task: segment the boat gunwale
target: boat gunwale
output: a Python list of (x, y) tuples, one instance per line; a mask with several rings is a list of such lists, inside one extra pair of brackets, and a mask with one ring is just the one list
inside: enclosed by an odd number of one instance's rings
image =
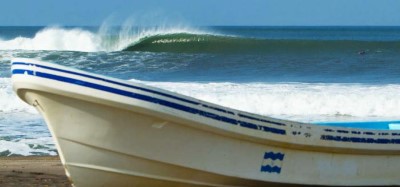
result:
[[(110, 77), (106, 77), (101, 75), (85, 72), (81, 70), (65, 67), (55, 67), (59, 64), (53, 64), (39, 61), (31, 62), (18, 62), (24, 60), (33, 61), (29, 59), (18, 59), (11, 62), (12, 66), (16, 65), (35, 66), (41, 68), (67, 73), (84, 77), (99, 81), (103, 81), (105, 82), (139, 90), (162, 96), (192, 104), (196, 106), (200, 105), (205, 108), (212, 109), (212, 110), (245, 118), (268, 123), (280, 126), (286, 126), (286, 123), (292, 123), (307, 124), (305, 123), (292, 121), (272, 118), (247, 112), (234, 109), (228, 107), (224, 107), (219, 105), (183, 95), (175, 96), (171, 94), (177, 94), (167, 90), (163, 90), (158, 88), (153, 87), (150, 90), (147, 85), (132, 82), (124, 80), (117, 79)], [(227, 108), (222, 110), (220, 107)], [(170, 92), (168, 93), (162, 93), (164, 92)]]

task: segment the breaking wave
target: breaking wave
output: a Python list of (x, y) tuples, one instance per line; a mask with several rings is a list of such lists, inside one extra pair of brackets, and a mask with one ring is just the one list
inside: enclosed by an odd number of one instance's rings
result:
[(146, 42), (146, 39), (154, 37), (174, 35), (178, 33), (184, 33), (192, 35), (200, 35), (204, 33), (192, 29), (184, 28), (135, 28), (131, 27), (127, 29), (126, 28), (122, 28), (116, 31), (110, 31), (110, 29), (105, 29), (101, 28), (96, 32), (81, 28), (70, 28), (48, 27), (37, 32), (33, 37), (19, 36), (8, 40), (2, 39), (0, 34), (0, 50), (40, 50), (63, 51), (79, 51), (86, 52), (109, 51), (119, 51), (130, 48), (131, 46), (139, 44), (140, 45), (142, 41)]
[(286, 39), (250, 38), (246, 37), (225, 35), (191, 28), (156, 28), (136, 28), (132, 27), (126, 28), (122, 28), (109, 32), (113, 29), (100, 29), (96, 32), (79, 28), (68, 28), (48, 27), (39, 31), (32, 37), (25, 37), (21, 36), (8, 40), (0, 39), (0, 50), (45, 50), (68, 51), (96, 52), (99, 51), (138, 51), (161, 52), (192, 53), (283, 53), (294, 53), (298, 54), (305, 53), (331, 52), (358, 53), (363, 54), (368, 53), (395, 52), (400, 49), (400, 41), (366, 41), (344, 40), (310, 40)]

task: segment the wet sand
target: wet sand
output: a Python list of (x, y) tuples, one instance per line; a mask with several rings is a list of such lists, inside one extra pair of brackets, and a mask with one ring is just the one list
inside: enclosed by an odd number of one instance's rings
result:
[(14, 156), (12, 157), (0, 157), (0, 186), (66, 186), (70, 187), (71, 184), (65, 174), (64, 168), (63, 167), (58, 156), (29, 156), (25, 157), (19, 156)]

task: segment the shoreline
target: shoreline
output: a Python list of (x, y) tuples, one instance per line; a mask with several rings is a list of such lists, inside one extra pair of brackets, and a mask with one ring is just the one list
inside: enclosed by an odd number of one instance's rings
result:
[(65, 171), (61, 162), (58, 156), (12, 156), (8, 157), (0, 157), (0, 186), (62, 186), (71, 187), (71, 183), (67, 177)]

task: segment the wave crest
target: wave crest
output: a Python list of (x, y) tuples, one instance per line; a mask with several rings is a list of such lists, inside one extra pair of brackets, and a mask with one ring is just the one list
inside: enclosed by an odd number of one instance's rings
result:
[(242, 51), (246, 49), (246, 47), (250, 50), (254, 49), (253, 47), (249, 48), (250, 46), (243, 46), (248, 43), (254, 40), (247, 40), (235, 37), (219, 35), (207, 34), (199, 34), (193, 33), (183, 32), (181, 33), (159, 34), (155, 35), (151, 35), (141, 38), (136, 42), (131, 44), (123, 50), (128, 51), (139, 51), (162, 52), (190, 52), (194, 53), (199, 52), (225, 52)]

